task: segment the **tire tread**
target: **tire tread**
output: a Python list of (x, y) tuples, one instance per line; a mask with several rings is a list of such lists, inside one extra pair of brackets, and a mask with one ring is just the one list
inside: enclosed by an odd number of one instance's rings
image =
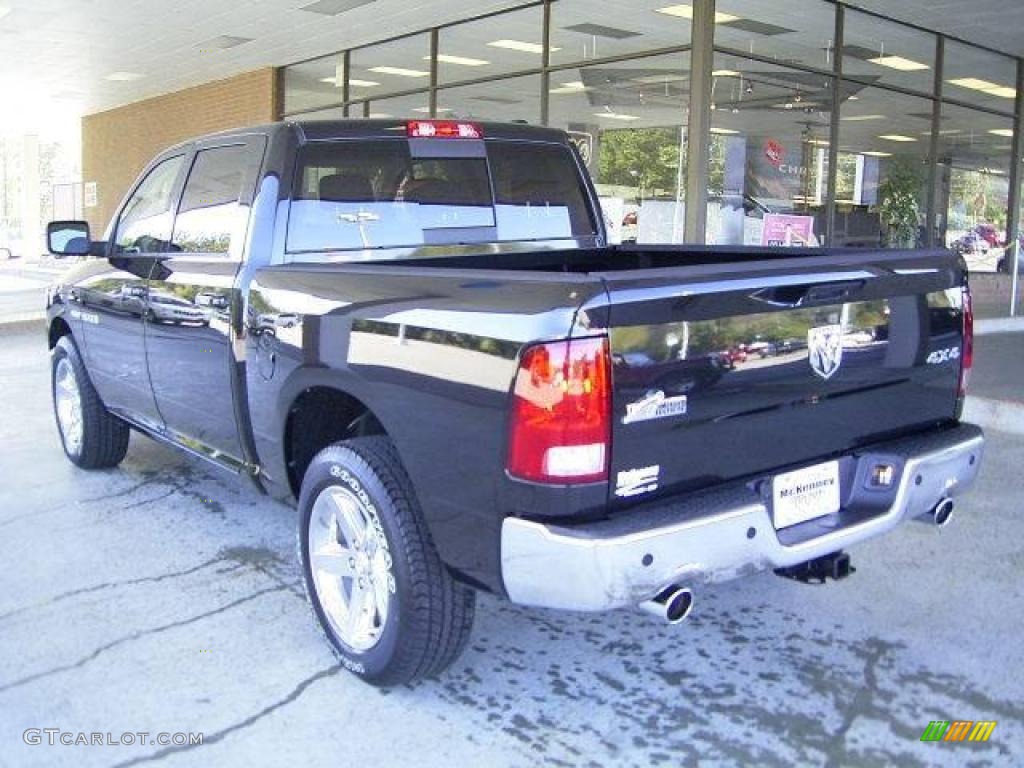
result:
[(127, 452), (130, 436), (130, 429), (126, 423), (109, 412), (103, 404), (90, 379), (73, 340), (70, 336), (66, 335), (59, 339), (54, 350), (53, 371), (61, 356), (67, 357), (73, 368), (78, 386), (81, 403), (83, 426), (82, 450), (77, 458), (69, 456), (76, 465), (84, 469), (102, 469), (117, 466), (124, 458)]
[(394, 521), (399, 541), (392, 543), (392, 556), (405, 558), (410, 576), (408, 587), (411, 598), (407, 616), (408, 622), (391, 666), (371, 681), (379, 685), (395, 685), (413, 682), (438, 675), (455, 661), (468, 643), (475, 612), (475, 591), (455, 581), (440, 559), (427, 528), (410, 480), (391, 440), (384, 435), (355, 438), (327, 447), (314, 459), (313, 463), (342, 459), (344, 463), (359, 462), (378, 479), (394, 508)]

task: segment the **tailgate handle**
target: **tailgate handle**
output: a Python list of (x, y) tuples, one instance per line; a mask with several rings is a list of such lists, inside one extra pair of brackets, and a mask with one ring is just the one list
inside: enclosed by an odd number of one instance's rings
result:
[(763, 289), (751, 294), (751, 298), (780, 307), (789, 307), (794, 308), (811, 305), (844, 303), (849, 300), (850, 296), (862, 289), (865, 281), (851, 281), (842, 283), (785, 286)]

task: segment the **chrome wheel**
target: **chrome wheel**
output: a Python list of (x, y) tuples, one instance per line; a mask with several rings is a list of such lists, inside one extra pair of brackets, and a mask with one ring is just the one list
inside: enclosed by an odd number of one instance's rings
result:
[(308, 531), (309, 562), (317, 599), (331, 627), (344, 644), (357, 651), (366, 651), (377, 644), (385, 628), (390, 600), (396, 589), (391, 556), (376, 511), (365, 504), (346, 487), (330, 486), (320, 492), (313, 506)]
[(62, 357), (58, 362), (55, 374), (54, 397), (58, 423), (65, 447), (68, 452), (76, 455), (81, 452), (83, 440), (83, 424), (81, 398), (78, 381), (71, 363), (67, 357)]

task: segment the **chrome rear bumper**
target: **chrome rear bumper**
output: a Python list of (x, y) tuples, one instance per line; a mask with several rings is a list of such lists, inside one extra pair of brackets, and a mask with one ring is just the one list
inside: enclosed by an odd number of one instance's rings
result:
[(736, 482), (637, 509), (610, 520), (568, 527), (508, 517), (503, 524), (501, 542), (502, 577), (509, 599), (520, 604), (584, 611), (601, 611), (648, 601), (669, 584), (693, 585), (727, 580), (763, 570), (795, 565), (837, 551), (891, 530), (903, 521), (927, 514), (942, 498), (958, 496), (974, 482), (982, 458), (984, 438), (979, 427), (965, 424), (867, 448), (850, 454), (858, 464), (880, 457), (896, 457), (903, 462), (892, 505), (854, 524), (837, 524), (833, 530), (785, 545), (773, 526), (769, 503), (750, 482)]

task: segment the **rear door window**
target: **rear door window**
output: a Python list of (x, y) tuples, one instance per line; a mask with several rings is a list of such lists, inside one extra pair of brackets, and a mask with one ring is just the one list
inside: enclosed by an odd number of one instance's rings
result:
[(368, 249), (509, 240), (570, 238), (593, 233), (577, 171), (568, 150), (560, 146), (490, 142), (478, 151), (465, 151), (470, 145), (451, 143), (451, 157), (441, 151), (431, 151), (427, 157), (413, 155), (408, 140), (316, 142), (301, 149), (288, 227), (287, 247), (290, 252)]
[(174, 250), (189, 253), (228, 255), (233, 239), (240, 237), (240, 231), (245, 225), (244, 211), (239, 204), (243, 183), (253, 159), (253, 153), (248, 151), (245, 145), (233, 145), (202, 150), (197, 153), (185, 185), (175, 222), (172, 241)]

